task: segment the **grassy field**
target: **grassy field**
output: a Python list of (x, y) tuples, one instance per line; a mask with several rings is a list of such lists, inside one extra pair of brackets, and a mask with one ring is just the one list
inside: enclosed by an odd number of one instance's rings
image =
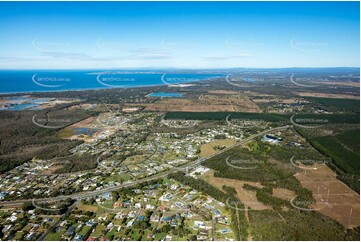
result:
[(91, 233), (90, 237), (99, 238), (103, 233), (105, 229), (105, 226), (101, 224), (98, 224), (96, 227), (94, 232), (92, 233)]
[(131, 176), (129, 174), (125, 173), (120, 173), (122, 174), (113, 175), (106, 178), (105, 181), (112, 181), (121, 182), (125, 182), (131, 179)]
[(225, 140), (220, 140), (201, 145), (201, 151), (200, 155), (201, 157), (205, 157), (216, 153), (219, 152), (218, 148), (222, 149), (221, 148), (230, 146), (234, 144), (237, 141), (224, 139)]
[(61, 237), (66, 231), (66, 229), (63, 229), (58, 232), (54, 233), (47, 234), (49, 235), (45, 238), (45, 241), (60, 241)]
[(138, 163), (144, 161), (145, 157), (141, 155), (136, 155), (134, 156), (128, 157), (121, 163), (124, 165), (133, 164)]
[(77, 206), (78, 209), (86, 212), (88, 211), (92, 212), (96, 212), (100, 209), (96, 206), (90, 205), (87, 205), (81, 204)]
[(84, 236), (90, 234), (90, 232), (92, 229), (92, 227), (90, 226), (84, 226), (80, 232), (79, 233), (79, 234)]

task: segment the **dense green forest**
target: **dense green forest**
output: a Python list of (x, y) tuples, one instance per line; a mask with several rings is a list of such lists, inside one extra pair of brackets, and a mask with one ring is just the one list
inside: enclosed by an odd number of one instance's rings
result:
[[(227, 116), (229, 116), (229, 120), (235, 119), (256, 120), (263, 120), (269, 122), (281, 122), (289, 124), (291, 123), (290, 120), (293, 114), (284, 114), (256, 113), (229, 112), (228, 112), (168, 112), (164, 117), (164, 119), (179, 119), (202, 120), (226, 120)], [(350, 123), (355, 124), (359, 123), (360, 119), (359, 114), (297, 114), (293, 119), (307, 119), (322, 120), (326, 120), (326, 124), (333, 123)]]
[[(360, 147), (359, 139), (360, 135), (360, 129), (354, 129), (342, 131), (342, 128), (338, 127), (335, 127), (335, 135), (326, 135), (322, 136), (322, 132), (319, 134), (312, 130), (312, 131), (299, 128), (296, 128), (297, 132), (304, 137), (305, 137), (310, 144), (321, 153), (327, 157), (331, 158), (332, 162), (328, 164), (330, 168), (334, 170), (337, 174), (339, 179), (344, 182), (354, 190), (359, 193), (360, 189), (360, 185), (359, 181), (360, 173), (359, 174), (360, 166), (360, 155), (359, 151)], [(331, 130), (334, 127), (330, 127)]]
[[(77, 111), (63, 110), (69, 105), (60, 105), (54, 108), (37, 111), (0, 111), (0, 173), (3, 173), (14, 168), (23, 163), (30, 160), (34, 157), (48, 159), (59, 156), (64, 156), (69, 155), (69, 149), (70, 149), (81, 143), (81, 141), (60, 139), (57, 134), (60, 128), (46, 128), (40, 127), (33, 123), (33, 117), (36, 115), (39, 124), (47, 126), (65, 125), (64, 127), (84, 119), (92, 115), (93, 113), (83, 111), (81, 112)], [(50, 123), (45, 120), (54, 120), (59, 122), (50, 124)], [(61, 121), (67, 121), (62, 123)]]
[(283, 211), (263, 210), (259, 211), (253, 210), (249, 211), (250, 228), (252, 232), (253, 240), (267, 241), (271, 240), (286, 241), (298, 240), (309, 241), (315, 241), (324, 240), (335, 241), (354, 240), (359, 241), (359, 228), (346, 230), (342, 225), (322, 214), (314, 211), (310, 212), (302, 212), (295, 210)]
[(360, 111), (360, 100), (350, 99), (342, 99), (328, 98), (310, 97), (306, 97), (304, 98), (312, 102), (313, 102), (315, 107), (319, 107), (325, 109), (329, 111), (342, 111), (359, 113)]

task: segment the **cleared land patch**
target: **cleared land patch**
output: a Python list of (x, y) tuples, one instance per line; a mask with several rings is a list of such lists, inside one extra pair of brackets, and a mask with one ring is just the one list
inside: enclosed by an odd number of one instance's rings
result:
[(200, 155), (201, 157), (205, 157), (216, 153), (220, 151), (219, 150), (230, 146), (236, 143), (236, 141), (235, 140), (223, 139), (224, 140), (220, 140), (204, 144), (200, 147), (201, 151)]
[(295, 193), (292, 191), (287, 189), (281, 188), (273, 188), (272, 195), (272, 196), (286, 200), (291, 200), (294, 196), (295, 198)]
[(264, 204), (258, 201), (256, 196), (256, 192), (254, 191), (245, 190), (243, 187), (244, 184), (248, 184), (255, 187), (262, 188), (263, 186), (258, 183), (254, 182), (246, 182), (238, 180), (224, 178), (214, 177), (214, 172), (215, 171), (211, 170), (199, 177), (202, 179), (220, 190), (222, 190), (223, 185), (230, 186), (228, 187), (233, 187), (237, 192), (236, 197), (240, 199), (240, 200), (245, 206), (255, 210), (259, 210), (272, 209), (272, 207)]
[(99, 124), (99, 119), (98, 121), (96, 117), (92, 116), (65, 128), (63, 130), (59, 131), (59, 135), (61, 138), (73, 140), (82, 140), (85, 142), (92, 142), (101, 134), (106, 132), (108, 136), (116, 132), (117, 128), (113, 127), (107, 127), (103, 125)]
[(239, 94), (239, 92), (227, 90), (209, 90), (208, 93), (213, 94), (224, 94), (235, 95)]
[(124, 166), (125, 165), (138, 163), (144, 161), (145, 158), (141, 155), (137, 155), (129, 157), (128, 157), (122, 162)]
[(153, 103), (146, 103), (141, 106), (145, 106), (145, 110), (150, 111), (171, 111), (192, 112), (196, 112), (200, 111), (207, 112), (239, 112), (256, 113), (260, 113), (261, 111), (257, 105), (249, 98), (247, 96), (235, 95), (202, 95), (195, 99), (173, 98), (163, 98)]
[(80, 204), (76, 207), (80, 210), (87, 212), (89, 211), (90, 212), (96, 212), (100, 209), (98, 207), (93, 205), (88, 205)]
[(300, 173), (295, 177), (301, 182), (302, 186), (312, 191), (313, 197), (316, 201), (315, 205), (310, 205), (310, 207), (327, 216), (337, 221), (346, 227), (349, 228), (360, 226), (360, 199), (359, 194), (354, 191), (336, 178), (333, 171), (325, 165), (312, 170), (307, 170), (306, 172)]
[(327, 93), (309, 92), (294, 92), (294, 94), (295, 94), (302, 97), (318, 97), (325, 98), (346, 99), (352, 99), (359, 100), (360, 98), (361, 97), (347, 94), (335, 94)]

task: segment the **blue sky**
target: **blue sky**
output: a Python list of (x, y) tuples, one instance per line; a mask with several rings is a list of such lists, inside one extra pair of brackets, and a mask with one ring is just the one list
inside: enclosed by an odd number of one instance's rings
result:
[(163, 67), (188, 68), (267, 67), (359, 67), (360, 51), (360, 15), (358, 2), (154, 2), (30, 2), (0, 2), (0, 69), (33, 69), (132, 68)]

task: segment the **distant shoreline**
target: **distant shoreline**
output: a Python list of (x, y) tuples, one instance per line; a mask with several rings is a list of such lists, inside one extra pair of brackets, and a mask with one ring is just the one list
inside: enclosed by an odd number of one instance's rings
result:
[[(110, 89), (126, 89), (141, 88), (165, 86), (186, 84), (195, 83), (221, 77), (225, 74), (213, 73), (168, 73), (169, 77), (175, 79), (176, 82), (170, 83), (164, 82), (161, 73), (152, 73), (147, 77), (148, 73), (126, 73), (134, 76), (134, 79), (138, 79), (136, 83), (128, 81), (123, 81), (124, 85), (119, 85), (107, 82), (104, 83), (93, 77), (82, 71), (75, 73), (71, 72), (67, 73), (66, 78), (70, 78), (71, 82), (64, 84), (64, 81), (59, 83), (61, 84), (56, 87), (49, 80), (48, 83), (44, 82), (40, 84), (32, 79), (33, 73), (17, 71), (6, 73), (5, 74), (0, 72), (0, 83), (3, 87), (0, 86), (0, 96), (19, 95), (23, 95), (39, 93), (70, 92), (91, 91)], [(65, 74), (56, 71), (47, 73), (52, 78), (57, 78), (51, 76), (60, 76)], [(1, 89), (5, 89), (7, 91), (2, 91)], [(120, 80), (123, 77), (119, 77)]]

